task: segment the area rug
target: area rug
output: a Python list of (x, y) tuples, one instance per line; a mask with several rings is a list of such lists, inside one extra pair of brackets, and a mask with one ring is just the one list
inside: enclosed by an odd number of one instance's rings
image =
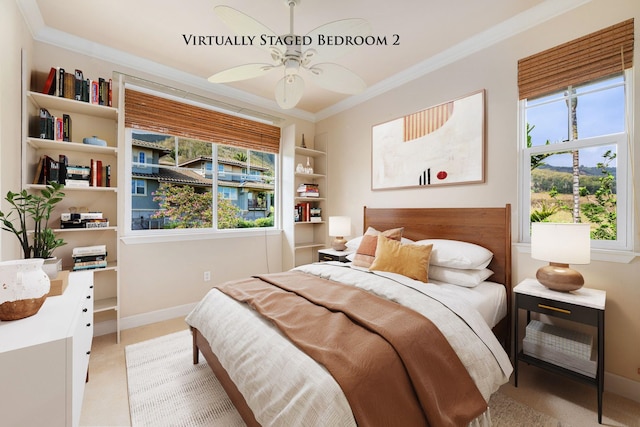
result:
[[(130, 345), (125, 348), (131, 420), (132, 427), (145, 426), (176, 426), (239, 427), (245, 425), (228, 397), (202, 356), (198, 365), (192, 364), (192, 343), (190, 331), (186, 330), (139, 343)], [(500, 393), (492, 395), (490, 403), (493, 427), (558, 427), (562, 425), (558, 420), (536, 411)]]

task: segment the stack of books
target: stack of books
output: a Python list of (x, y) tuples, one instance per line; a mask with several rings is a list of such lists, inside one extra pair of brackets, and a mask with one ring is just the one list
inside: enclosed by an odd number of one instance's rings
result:
[(311, 184), (303, 183), (298, 186), (297, 191), (299, 197), (319, 197), (319, 189), (318, 184)]
[(72, 257), (74, 262), (73, 269), (74, 271), (81, 270), (101, 268), (105, 268), (107, 265), (107, 253), (105, 245), (94, 245), (96, 246), (80, 247), (73, 248)]
[(102, 212), (84, 212), (80, 213), (61, 213), (61, 229), (80, 228), (104, 228), (109, 226), (108, 218), (103, 218)]

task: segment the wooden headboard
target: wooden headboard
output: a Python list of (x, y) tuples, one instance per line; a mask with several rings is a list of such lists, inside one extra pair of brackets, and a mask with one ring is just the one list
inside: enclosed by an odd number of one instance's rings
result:
[(403, 236), (415, 241), (425, 239), (446, 239), (464, 241), (477, 244), (486, 248), (495, 254), (488, 268), (495, 273), (488, 280), (505, 285), (507, 300), (507, 316), (493, 330), (508, 350), (510, 332), (512, 287), (511, 278), (511, 208), (509, 203), (504, 207), (476, 208), (370, 208), (364, 207), (364, 224), (363, 233), (369, 226), (381, 231), (393, 228), (404, 227)]

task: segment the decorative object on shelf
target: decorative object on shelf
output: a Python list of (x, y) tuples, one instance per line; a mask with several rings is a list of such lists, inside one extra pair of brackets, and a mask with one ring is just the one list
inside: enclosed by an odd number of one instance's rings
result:
[(101, 139), (94, 135), (95, 136), (87, 137), (83, 138), (83, 143), (88, 145), (101, 146), (107, 146), (107, 145), (106, 141)]
[(373, 126), (372, 131), (372, 190), (413, 187), (427, 187), (437, 185), (484, 182), (484, 114), (485, 108), (484, 89), (473, 94)]
[(25, 259), (0, 262), (0, 282), (2, 285), (0, 288), (0, 320), (5, 321), (22, 319), (33, 315), (37, 313), (46, 299), (50, 289), (50, 280), (46, 273), (42, 270), (43, 259)]
[[(16, 193), (9, 191), (5, 199), (12, 207), (8, 213), (0, 211), (0, 220), (2, 224), (2, 229), (14, 233), (20, 243), (24, 258), (40, 258), (44, 259), (51, 258), (55, 249), (66, 244), (63, 239), (57, 237), (53, 231), (48, 225), (50, 216), (56, 204), (63, 200), (65, 195), (62, 191), (64, 186), (53, 181), (39, 192), (40, 194), (29, 194), (26, 189)], [(34, 221), (33, 230), (31, 240), (29, 236), (30, 232), (27, 228), (27, 219)], [(12, 214), (16, 214), (18, 225), (14, 224)]]
[(548, 261), (549, 265), (540, 268), (535, 275), (538, 281), (549, 289), (565, 292), (576, 290), (583, 286), (584, 280), (579, 272), (569, 268), (569, 264), (588, 264), (590, 260), (590, 225), (579, 223), (557, 223), (536, 222), (532, 224), (531, 245), (531, 256), (535, 259)]
[(314, 170), (310, 163), (310, 159), (311, 158), (307, 157), (306, 165), (304, 169), (304, 172), (308, 174), (313, 174), (314, 172)]
[(301, 148), (307, 148), (305, 142), (304, 134), (302, 134)]
[(296, 167), (296, 173), (305, 173), (305, 168), (302, 163), (298, 163)]
[(329, 216), (329, 235), (335, 237), (331, 245), (333, 249), (338, 251), (342, 251), (346, 250), (346, 239), (343, 237), (350, 235), (351, 231), (351, 222), (350, 217), (344, 216)]

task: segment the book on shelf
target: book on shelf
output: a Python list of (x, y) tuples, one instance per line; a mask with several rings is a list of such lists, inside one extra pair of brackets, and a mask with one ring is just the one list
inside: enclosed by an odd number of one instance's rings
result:
[(95, 261), (74, 262), (73, 269), (74, 271), (90, 269), (105, 268), (107, 267), (107, 261), (105, 260), (97, 260)]
[(75, 83), (74, 87), (75, 91), (74, 95), (74, 99), (78, 101), (83, 101), (83, 92), (84, 78), (82, 70), (76, 69), (75, 70)]
[(63, 185), (66, 185), (67, 170), (68, 164), (68, 160), (66, 155), (60, 154), (59, 157), (58, 161), (59, 165), (59, 175), (58, 182)]
[(101, 212), (63, 212), (61, 215), (61, 220), (67, 221), (74, 220), (84, 220), (99, 219), (103, 219), (103, 213)]
[(90, 174), (90, 185), (96, 187), (102, 187), (102, 162), (99, 160), (91, 159)]
[(77, 247), (73, 248), (72, 253), (72, 257), (76, 258), (77, 257), (81, 257), (101, 255), (106, 255), (107, 253), (106, 249), (106, 245), (92, 245), (94, 246)]
[(52, 66), (51, 68), (42, 91), (43, 94), (51, 95), (56, 96), (57, 80), (57, 75), (58, 69)]
[(299, 185), (296, 191), (297, 191), (299, 197), (319, 197), (319, 188), (317, 184), (310, 184), (304, 183)]
[(321, 222), (321, 209), (317, 207), (312, 206), (312, 203), (306, 202), (296, 204), (294, 208), (294, 222)]
[(107, 187), (111, 187), (111, 166), (109, 165), (108, 164), (105, 168), (105, 186)]
[(105, 228), (109, 227), (109, 221), (105, 218), (101, 218), (99, 219), (83, 219), (61, 220), (61, 229), (76, 229), (80, 228), (84, 229)]

